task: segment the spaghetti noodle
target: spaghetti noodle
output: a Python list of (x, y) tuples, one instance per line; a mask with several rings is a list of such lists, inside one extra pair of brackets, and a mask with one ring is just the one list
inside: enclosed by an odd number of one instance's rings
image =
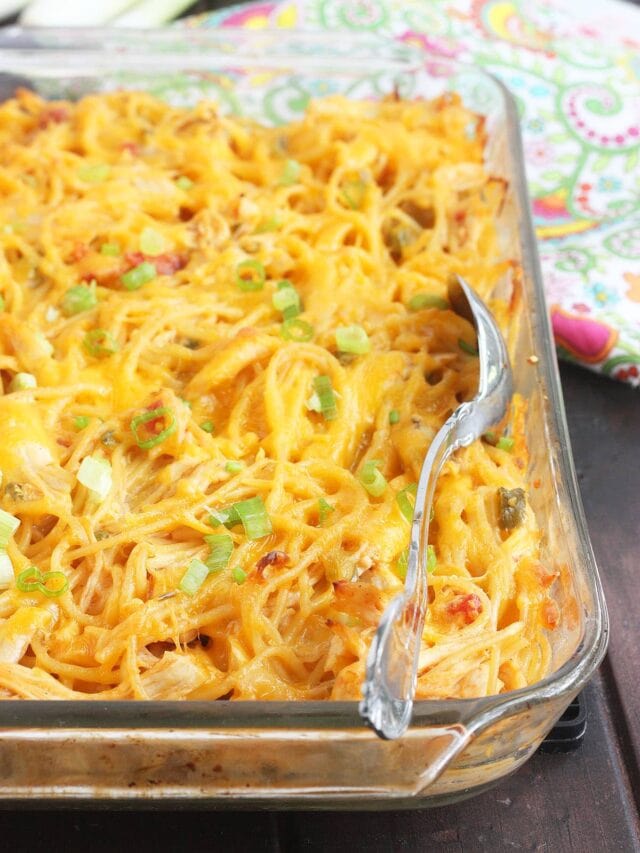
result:
[[(484, 171), (482, 122), (453, 97), (426, 102), (351, 103), (338, 98), (314, 102), (301, 121), (275, 129), (220, 115), (212, 103), (177, 109), (141, 93), (119, 92), (51, 104), (24, 90), (0, 108), (0, 367), (4, 392), (0, 399), (1, 504), (7, 526), (0, 597), (0, 692), (4, 698), (47, 699), (358, 699), (367, 649), (384, 607), (401, 587), (415, 482), (429, 442), (454, 408), (475, 393), (478, 373), (474, 329), (447, 304), (446, 278), (458, 271), (486, 297), (508, 267), (498, 252), (495, 225), (506, 187)], [(440, 476), (431, 531), (430, 601), (420, 662), (418, 697), (464, 697), (495, 693), (537, 681), (550, 666), (546, 633), (560, 618), (548, 590), (555, 576), (539, 562), (540, 531), (526, 501), (524, 407), (517, 399), (505, 429), (459, 453)], [(508, 307), (495, 305), (504, 328), (510, 320)]]

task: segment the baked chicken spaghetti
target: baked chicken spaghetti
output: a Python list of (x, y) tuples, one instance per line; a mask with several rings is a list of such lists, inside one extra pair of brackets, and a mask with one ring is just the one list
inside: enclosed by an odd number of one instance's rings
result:
[[(452, 96), (428, 102), (353, 103), (337, 98), (314, 102), (301, 121), (276, 129), (221, 115), (212, 103), (177, 109), (144, 94), (120, 92), (88, 97), (76, 103), (46, 102), (26, 90), (0, 108), (0, 366), (3, 390), (0, 399), (0, 694), (7, 699), (359, 699), (367, 650), (383, 609), (402, 586), (415, 485), (428, 444), (449, 414), (478, 388), (478, 362), (473, 327), (448, 307), (448, 276), (459, 272), (486, 298), (509, 267), (498, 251), (496, 224), (506, 187), (483, 168), (483, 122)], [(516, 399), (507, 423), (451, 460), (439, 481), (431, 526), (430, 597), (419, 668), (418, 698), (483, 696), (523, 686), (546, 675), (551, 657), (546, 634), (560, 619), (550, 588), (556, 575), (539, 560), (540, 532), (527, 500), (524, 404)], [(503, 330), (511, 321), (509, 305), (495, 305)]]

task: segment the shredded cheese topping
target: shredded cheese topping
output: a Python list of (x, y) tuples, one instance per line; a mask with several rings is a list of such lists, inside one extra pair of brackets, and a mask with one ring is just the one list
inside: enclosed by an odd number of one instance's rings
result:
[[(476, 392), (478, 371), (473, 327), (447, 307), (447, 278), (459, 271), (486, 297), (509, 266), (498, 250), (495, 222), (504, 199), (505, 183), (485, 172), (483, 122), (452, 96), (429, 102), (355, 103), (336, 98), (314, 102), (302, 120), (280, 129), (222, 116), (212, 103), (177, 109), (139, 92), (89, 96), (76, 103), (50, 103), (25, 90), (0, 107), (0, 343), (0, 431), (1, 507), (21, 521), (6, 549), (17, 579), (0, 592), (0, 696), (33, 699), (332, 699), (359, 698), (367, 649), (384, 607), (400, 589), (415, 482), (428, 445), (448, 414)], [(431, 529), (432, 571), (418, 682), (418, 697), (479, 697), (535, 682), (547, 672), (550, 657), (546, 631), (559, 621), (549, 589), (555, 575), (539, 562), (540, 532), (527, 500), (524, 404), (516, 399), (509, 422), (494, 436), (456, 455), (439, 480)], [(505, 330), (512, 318), (508, 306), (493, 305)]]

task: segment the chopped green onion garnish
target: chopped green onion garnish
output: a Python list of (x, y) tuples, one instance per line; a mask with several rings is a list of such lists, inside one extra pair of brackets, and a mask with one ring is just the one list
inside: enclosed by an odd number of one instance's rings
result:
[(330, 377), (325, 375), (321, 375), (314, 378), (313, 383), (313, 387), (318, 399), (320, 408), (320, 412), (326, 421), (334, 420), (337, 416), (337, 411), (336, 400)]
[(398, 576), (401, 580), (405, 580), (408, 567), (409, 549), (407, 546), (401, 553), (398, 558), (396, 562), (396, 572)]
[(209, 569), (206, 564), (199, 560), (194, 558), (190, 562), (186, 571), (179, 584), (179, 589), (188, 595), (193, 596), (200, 588), (209, 573)]
[(235, 508), (235, 504), (228, 507), (213, 510), (209, 518), (209, 523), (213, 528), (222, 525), (230, 528), (240, 523), (240, 518)]
[(111, 466), (108, 460), (97, 457), (88, 456), (83, 459), (77, 474), (77, 478), (79, 482), (95, 494), (100, 500), (104, 499), (111, 489), (112, 485), (112, 475)]
[(78, 416), (74, 418), (74, 428), (79, 431), (85, 429), (88, 425), (91, 419), (87, 416)]
[(210, 548), (210, 553), (205, 562), (210, 572), (217, 572), (223, 570), (228, 565), (233, 549), (233, 542), (232, 537), (228, 534), (214, 534), (205, 536), (204, 538)]
[(162, 235), (150, 227), (145, 227), (142, 231), (140, 235), (139, 247), (141, 252), (146, 255), (155, 256), (162, 254), (165, 248), (165, 241)]
[(232, 577), (235, 582), (239, 585), (243, 584), (246, 580), (247, 576), (243, 569), (237, 566), (232, 569)]
[(238, 264), (236, 271), (236, 285), (243, 291), (258, 291), (264, 288), (266, 277), (264, 265), (258, 259), (248, 259)]
[(313, 326), (298, 317), (294, 317), (285, 320), (281, 327), (280, 334), (286, 340), (297, 342), (305, 342), (312, 339), (314, 332)]
[(361, 179), (346, 181), (341, 187), (341, 201), (349, 207), (354, 210), (360, 209), (364, 200), (366, 191), (366, 185)]
[(229, 473), (235, 474), (243, 470), (246, 464), (242, 461), (230, 460), (225, 464), (225, 470)]
[(399, 508), (403, 516), (410, 524), (413, 522), (414, 510), (414, 503), (409, 498), (410, 494), (414, 499), (417, 489), (417, 484), (413, 483), (403, 489), (397, 494), (396, 499)]
[(117, 243), (111, 242), (103, 243), (100, 249), (100, 254), (104, 256), (116, 257), (120, 255), (121, 251), (120, 247)]
[[(130, 428), (137, 444), (141, 449), (150, 449), (160, 444), (176, 431), (177, 425), (174, 413), (169, 407), (159, 407), (145, 412), (133, 418), (130, 423)], [(138, 428), (145, 424), (165, 417), (169, 419), (169, 424), (165, 428), (155, 435), (147, 439), (142, 439), (138, 432)]]
[(138, 289), (155, 278), (158, 273), (154, 264), (148, 261), (144, 261), (121, 276), (121, 280), (127, 290), (133, 291)]
[(89, 285), (77, 285), (70, 288), (66, 291), (62, 300), (61, 306), (63, 314), (68, 317), (84, 312), (91, 309), (97, 305), (96, 285), (94, 281)]
[(13, 565), (9, 556), (4, 550), (0, 550), (0, 589), (6, 589), (14, 582), (14, 574)]
[(437, 308), (443, 310), (449, 309), (449, 303), (443, 298), (439, 296), (431, 294), (420, 293), (415, 295), (408, 301), (408, 308), (412, 311), (418, 311), (427, 308)]
[(335, 507), (323, 498), (319, 498), (318, 502), (319, 512), (319, 524), (322, 525), (324, 524), (330, 514), (335, 511)]
[(368, 493), (375, 497), (382, 495), (387, 486), (387, 482), (382, 473), (378, 470), (378, 466), (381, 464), (380, 460), (369, 460), (361, 468), (358, 476), (360, 481)]
[(350, 326), (337, 328), (335, 334), (337, 346), (340, 352), (358, 354), (364, 354), (370, 351), (371, 345), (367, 333), (364, 328), (356, 324)]
[(509, 452), (513, 450), (516, 441), (512, 438), (502, 436), (504, 437), (499, 438), (496, 444), (496, 448)]
[(180, 189), (184, 191), (188, 191), (193, 185), (193, 181), (186, 176), (181, 176), (176, 179), (176, 184)]
[(281, 228), (282, 222), (275, 216), (268, 219), (262, 220), (256, 225), (255, 234), (267, 233), (277, 231)]
[(0, 546), (1, 550), (6, 548), (11, 537), (20, 525), (20, 520), (6, 511), (0, 509)]
[[(62, 571), (52, 571), (41, 573), (36, 566), (31, 566), (21, 572), (16, 579), (16, 585), (18, 589), (24, 592), (31, 593), (37, 591), (49, 597), (57, 597), (63, 594), (68, 588), (68, 580)], [(48, 584), (52, 581), (54, 582), (52, 588)]]
[(478, 350), (470, 344), (462, 339), (458, 339), (458, 345), (461, 350), (471, 356), (478, 357)]
[(259, 496), (247, 500), (234, 503), (233, 506), (242, 523), (248, 539), (252, 540), (261, 538), (270, 534), (273, 532), (272, 524), (265, 507), (263, 499)]
[(119, 345), (111, 333), (103, 329), (96, 329), (87, 333), (83, 340), (83, 345), (90, 355), (98, 358), (110, 355), (118, 351)]
[(389, 412), (389, 424), (394, 425), (398, 423), (400, 419), (400, 414), (398, 410), (394, 409)]
[(213, 423), (211, 420), (207, 420), (200, 423), (200, 428), (204, 431), (208, 433), (213, 433), (215, 428)]
[(427, 547), (427, 571), (432, 572), (436, 569), (437, 565), (437, 559), (435, 551), (434, 546), (429, 544)]
[(289, 186), (293, 184), (298, 180), (300, 172), (300, 163), (293, 159), (288, 159), (285, 163), (285, 165), (279, 181), (279, 184), (283, 186)]
[(0, 311), (4, 311), (6, 306), (5, 300), (3, 296), (1, 294), (0, 297)]
[(88, 165), (80, 168), (77, 173), (79, 178), (84, 181), (90, 183), (100, 183), (108, 178), (111, 170), (109, 164), (98, 164), (96, 165)]
[(23, 372), (15, 374), (10, 383), (8, 391), (13, 392), (37, 388), (37, 382), (36, 377), (29, 373)]
[(275, 309), (282, 312), (285, 320), (297, 317), (301, 310), (301, 306), (300, 297), (297, 291), (291, 283), (287, 281), (282, 281), (277, 284), (278, 290), (272, 295), (272, 303)]

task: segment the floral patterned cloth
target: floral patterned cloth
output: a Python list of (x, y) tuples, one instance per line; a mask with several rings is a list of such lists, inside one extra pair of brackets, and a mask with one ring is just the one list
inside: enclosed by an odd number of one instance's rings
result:
[(190, 23), (203, 26), (285, 27), (377, 31), (442, 55), (481, 65), (502, 80), (515, 96), (520, 113), (530, 191), (551, 318), (559, 354), (615, 378), (640, 386), (640, 10), (615, 0), (544, 0), (535, 3), (522, 0), (282, 0), (239, 5), (193, 19)]

